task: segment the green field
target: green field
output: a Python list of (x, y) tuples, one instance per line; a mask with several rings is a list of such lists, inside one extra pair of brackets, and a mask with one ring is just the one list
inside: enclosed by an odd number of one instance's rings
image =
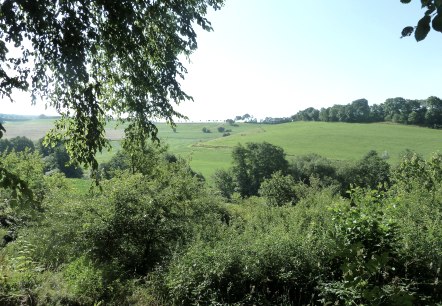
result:
[[(163, 123), (158, 124), (160, 140), (168, 145), (170, 151), (188, 160), (194, 170), (200, 172), (208, 179), (216, 169), (229, 167), (231, 160), (231, 149), (239, 143), (266, 141), (282, 147), (287, 154), (288, 159), (294, 156), (311, 153), (316, 153), (334, 160), (357, 160), (370, 150), (375, 150), (382, 154), (387, 154), (392, 165), (398, 161), (400, 153), (407, 149), (411, 149), (427, 157), (433, 152), (442, 151), (442, 130), (437, 130), (412, 126), (382, 123), (365, 124), (347, 123), (297, 122), (275, 125), (247, 124), (241, 123), (237, 126), (230, 126), (220, 123), (184, 123), (178, 124), (175, 132), (167, 125)], [(7, 133), (4, 135), (9, 138), (23, 135), (35, 140), (43, 136), (52, 124), (52, 120), (31, 120), (6, 124)], [(112, 140), (113, 150), (96, 156), (100, 162), (107, 161), (119, 147), (119, 140), (123, 135), (121, 127), (116, 129), (112, 127), (108, 129), (108, 137)], [(224, 137), (216, 129), (220, 126), (233, 130), (230, 136)], [(212, 133), (202, 133), (203, 126), (210, 129)]]

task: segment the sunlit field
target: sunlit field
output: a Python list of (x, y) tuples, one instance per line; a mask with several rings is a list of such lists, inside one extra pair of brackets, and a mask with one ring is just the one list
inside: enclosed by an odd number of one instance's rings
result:
[[(383, 123), (360, 124), (356, 123), (298, 122), (272, 125), (239, 123), (236, 127), (224, 123), (211, 122), (207, 123), (178, 123), (175, 130), (165, 123), (157, 123), (159, 131), (158, 136), (161, 142), (168, 145), (170, 152), (180, 156), (189, 161), (194, 170), (201, 173), (209, 180), (216, 169), (224, 169), (230, 166), (232, 148), (240, 143), (255, 142), (268, 142), (283, 148), (289, 160), (292, 156), (315, 153), (334, 160), (357, 160), (370, 150), (375, 150), (392, 164), (399, 160), (401, 152), (407, 149), (413, 150), (426, 157), (433, 152), (442, 150), (442, 131), (433, 129), (395, 124)], [(17, 136), (25, 136), (33, 140), (40, 139), (52, 126), (53, 120), (42, 119), (7, 123), (5, 137), (10, 138)], [(98, 162), (107, 162), (120, 147), (120, 141), (123, 135), (123, 128), (112, 123), (107, 130), (107, 135), (111, 141), (112, 151), (105, 151), (97, 156)], [(218, 132), (217, 127), (222, 127), (231, 131), (229, 136), (223, 137), (223, 133)], [(203, 133), (203, 127), (210, 129), (210, 133)]]

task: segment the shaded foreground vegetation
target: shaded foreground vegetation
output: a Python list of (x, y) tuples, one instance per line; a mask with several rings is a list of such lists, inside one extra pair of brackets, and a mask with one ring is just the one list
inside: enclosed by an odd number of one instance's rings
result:
[[(25, 180), (33, 191), (33, 199), (14, 190), (0, 189), (0, 218), (2, 239), (0, 253), (0, 303), (15, 305), (89, 305), (102, 303), (108, 305), (293, 305), (336, 303), (341, 304), (434, 304), (442, 302), (442, 289), (439, 280), (442, 261), (442, 232), (440, 225), (442, 214), (442, 155), (435, 154), (427, 160), (411, 152), (405, 152), (399, 166), (392, 168), (375, 152), (370, 152), (358, 162), (338, 165), (318, 155), (300, 156), (288, 162), (282, 149), (266, 143), (256, 143), (235, 147), (232, 169), (219, 179), (228, 186), (226, 190), (211, 187), (182, 160), (161, 148), (149, 146), (137, 154), (130, 155), (123, 151), (102, 168), (102, 185), (85, 194), (74, 193), (61, 173), (44, 174), (44, 163), (37, 153), (12, 151), (3, 155), (2, 162), (7, 169)], [(241, 180), (254, 188), (247, 190)]]

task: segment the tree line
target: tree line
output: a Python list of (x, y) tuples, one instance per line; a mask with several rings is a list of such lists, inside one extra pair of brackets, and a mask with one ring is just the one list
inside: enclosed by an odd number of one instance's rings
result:
[(423, 126), (434, 128), (440, 128), (442, 125), (442, 100), (434, 95), (424, 100), (407, 99), (400, 97), (386, 99), (385, 103), (369, 105), (367, 99), (359, 99), (345, 105), (336, 104), (331, 107), (318, 109), (311, 107), (300, 111), (291, 117), (293, 121), (312, 121), (335, 122), (365, 123), (376, 122), (390, 122)]

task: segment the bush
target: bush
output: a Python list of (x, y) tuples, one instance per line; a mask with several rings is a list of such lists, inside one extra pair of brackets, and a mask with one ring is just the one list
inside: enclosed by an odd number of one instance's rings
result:
[(26, 150), (30, 152), (34, 152), (35, 148), (34, 144), (32, 140), (24, 136), (19, 136), (9, 139), (0, 139), (0, 153), (7, 152), (9, 152), (13, 150), (17, 152), (22, 152)]
[(100, 262), (117, 264), (128, 275), (142, 275), (151, 270), (158, 264), (165, 262), (171, 255), (192, 239), (196, 229), (206, 223), (213, 224), (217, 220), (221, 220), (221, 214), (217, 204), (210, 200), (203, 187), (202, 183), (186, 164), (181, 162), (164, 164), (155, 171), (154, 180), (139, 174), (131, 175), (123, 173), (118, 177), (103, 183), (103, 192), (98, 194), (90, 207), (92, 219), (85, 220), (87, 229), (85, 233), (87, 248), (94, 259)]
[(102, 273), (93, 263), (89, 261), (86, 257), (82, 256), (67, 265), (63, 270), (64, 279), (68, 286), (70, 292), (80, 304), (88, 304), (90, 305), (100, 300), (104, 291), (104, 281)]
[(317, 296), (315, 288), (320, 275), (326, 272), (326, 265), (333, 253), (333, 243), (326, 234), (330, 225), (326, 206), (333, 198), (327, 197), (308, 206), (285, 207), (247, 206), (238, 211), (239, 215), (231, 223), (229, 227), (223, 226), (210, 241), (198, 240), (183, 255), (175, 257), (172, 263), (159, 281), (166, 287), (164, 295), (170, 305), (194, 305), (198, 303), (206, 305), (283, 305), (315, 303)]
[(66, 177), (71, 178), (83, 178), (83, 171), (78, 165), (71, 163), (71, 159), (67, 151), (65, 145), (61, 141), (57, 143), (54, 147), (43, 145), (44, 139), (42, 138), (37, 141), (37, 148), (40, 154), (44, 157), (45, 169), (45, 173), (49, 174), (57, 172), (62, 172)]
[(58, 294), (46, 288), (50, 285), (39, 278), (40, 272), (32, 274), (31, 278), (35, 284), (27, 287), (34, 295), (39, 287), (46, 287), (40, 298), (48, 304), (54, 304), (61, 300), (84, 304), (92, 304), (99, 301), (115, 301), (117, 305), (131, 296), (132, 287), (125, 289), (134, 279), (143, 277), (157, 267), (167, 264), (174, 252), (182, 252), (183, 248), (197, 236), (203, 238), (212, 234), (212, 229), (224, 220), (228, 220), (228, 215), (206, 191), (202, 183), (182, 160), (171, 163), (164, 160), (156, 167), (154, 179), (138, 174), (121, 173), (116, 177), (102, 183), (101, 187), (85, 197), (73, 197), (69, 190), (62, 186), (51, 185), (48, 198), (43, 202), (44, 216), (39, 223), (20, 230), (17, 241), (7, 246), (8, 252), (17, 257), (23, 249), (11, 247), (25, 241), (33, 246), (29, 259), (44, 270), (62, 274), (61, 287), (66, 288), (67, 292)]
[(235, 121), (232, 119), (228, 119), (224, 121), (226, 122), (226, 123), (232, 126), (234, 125)]
[(216, 170), (213, 176), (213, 180), (215, 188), (219, 191), (221, 196), (229, 200), (230, 200), (234, 192), (235, 188), (235, 186), (233, 178), (231, 171), (221, 170)]
[(22, 152), (13, 152), (0, 154), (0, 168), (4, 168), (13, 176), (12, 180), (20, 181), (19, 186), (14, 186), (8, 189), (3, 187), (8, 187), (8, 182), (11, 178), (0, 173), (0, 229), (3, 227), (7, 229), (6, 235), (0, 236), (0, 245), (7, 243), (16, 238), (16, 232), (17, 228), (26, 224), (37, 221), (37, 213), (41, 209), (40, 205), (47, 192), (46, 188), (47, 186), (43, 177), (43, 164), (40, 157), (36, 152), (32, 153), (27, 149)]
[(12, 150), (12, 146), (9, 140), (7, 139), (0, 139), (0, 154), (7, 153), (11, 151)]
[(209, 129), (205, 127), (203, 127), (202, 130), (203, 133), (211, 133), (210, 129)]
[(294, 204), (298, 201), (295, 191), (295, 182), (292, 176), (284, 176), (281, 171), (276, 171), (269, 179), (265, 179), (261, 185), (259, 192), (261, 196), (265, 197), (268, 204), (274, 206), (280, 206), (286, 204)]
[(332, 185), (337, 184), (336, 166), (328, 159), (316, 154), (309, 154), (294, 158), (290, 163), (289, 167), (289, 171), (296, 181), (300, 181), (306, 184), (310, 184), (310, 178), (314, 177), (318, 179), (323, 186), (328, 186)]
[(364, 187), (372, 189), (376, 189), (380, 186), (384, 186), (389, 183), (390, 179), (390, 165), (383, 159), (379, 156), (377, 152), (372, 150), (365, 155), (359, 162), (357, 162), (353, 171), (354, 180), (354, 184), (357, 186)]
[(218, 132), (223, 133), (225, 130), (225, 128), (221, 126), (222, 127), (219, 127), (217, 128)]
[(396, 208), (390, 211), (390, 217), (398, 223), (399, 249), (399, 253), (401, 257), (403, 270), (401, 271), (405, 277), (409, 278), (412, 283), (412, 292), (415, 298), (415, 304), (436, 304), (442, 302), (442, 285), (439, 281), (442, 264), (442, 231), (440, 225), (442, 221), (442, 211), (441, 207), (442, 199), (442, 187), (440, 182), (433, 187), (433, 191), (429, 192), (427, 188), (419, 182), (414, 180), (407, 180), (406, 182), (393, 186), (389, 192), (391, 196), (390, 204)]
[(278, 147), (266, 142), (261, 143), (248, 143), (244, 146), (240, 144), (233, 148), (232, 154), (233, 164), (232, 171), (236, 187), (236, 191), (238, 191), (242, 197), (257, 195), (260, 185), (266, 178), (270, 178), (273, 173), (277, 171), (286, 171), (288, 163), (285, 158), (285, 154), (282, 148)]
[(352, 194), (352, 201), (355, 205), (341, 204), (333, 207), (333, 220), (335, 224), (334, 236), (339, 246), (336, 261), (340, 263), (342, 274), (334, 282), (321, 284), (321, 294), (323, 298), (322, 303), (328, 303), (334, 301), (339, 301), (346, 304), (359, 304), (390, 305), (396, 303), (404, 305), (411, 305), (412, 295), (409, 291), (410, 281), (401, 274), (402, 264), (398, 253), (399, 245), (399, 231), (398, 224), (388, 216), (388, 201), (383, 199), (384, 194), (375, 191), (369, 192), (359, 189), (355, 189)]
[(114, 154), (109, 162), (100, 163), (98, 172), (101, 178), (110, 179), (116, 175), (119, 171), (122, 171), (127, 170), (131, 168), (131, 161), (129, 155), (125, 153), (122, 151), (118, 151), (115, 155)]

